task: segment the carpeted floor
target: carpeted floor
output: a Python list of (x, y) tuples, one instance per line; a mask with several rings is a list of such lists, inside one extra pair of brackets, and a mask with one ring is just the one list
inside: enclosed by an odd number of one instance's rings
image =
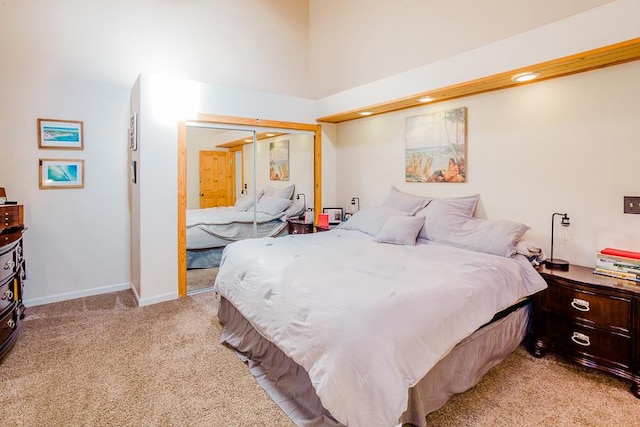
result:
[(218, 268), (209, 268), (205, 269), (187, 269), (187, 293), (189, 294), (202, 291), (207, 290), (212, 288), (216, 277), (218, 272)]
[[(130, 290), (115, 293), (29, 308), (16, 345), (0, 363), (0, 418), (5, 425), (36, 426), (292, 426), (291, 422), (258, 385), (245, 366), (232, 351), (219, 344), (221, 328), (215, 315), (216, 300), (213, 292), (200, 293), (187, 298), (146, 307), (137, 307)], [(487, 374), (480, 384), (467, 392), (452, 398), (442, 409), (428, 416), (429, 426), (637, 426), (640, 419), (640, 401), (629, 392), (629, 383), (594, 371), (571, 365), (551, 355), (537, 360), (521, 348)]]

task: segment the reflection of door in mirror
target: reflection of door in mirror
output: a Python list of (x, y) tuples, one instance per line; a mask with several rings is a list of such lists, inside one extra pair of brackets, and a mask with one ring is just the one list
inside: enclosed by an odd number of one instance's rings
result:
[(200, 190), (200, 208), (204, 208), (233, 205), (235, 201), (235, 193), (234, 189), (235, 179), (231, 179), (234, 175), (234, 161), (235, 157), (232, 157), (230, 152), (214, 151), (200, 151), (199, 156)]

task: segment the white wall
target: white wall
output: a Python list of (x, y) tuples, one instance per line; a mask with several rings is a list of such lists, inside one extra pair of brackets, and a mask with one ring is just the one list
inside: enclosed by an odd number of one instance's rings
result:
[[(299, 134), (287, 134), (276, 137), (259, 141), (257, 146), (256, 179), (258, 189), (263, 189), (269, 186), (276, 188), (282, 188), (290, 185), (295, 184), (295, 194), (301, 193), (305, 195), (307, 206), (312, 208), (313, 204), (313, 178), (314, 139), (313, 135)], [(288, 181), (271, 181), (269, 173), (269, 142), (289, 140), (289, 146), (290, 178)]]
[[(362, 108), (457, 84), (591, 50), (640, 37), (640, 2), (636, 0), (616, 0), (602, 6), (489, 44), (436, 61), (367, 83), (361, 80), (360, 84), (322, 98), (318, 100), (318, 118), (343, 112)], [(382, 45), (378, 49), (393, 49), (397, 52), (409, 51), (400, 42)], [(377, 25), (389, 25), (393, 30), (402, 25), (381, 19)], [(523, 6), (513, 10), (520, 14), (529, 13), (529, 9)], [(363, 66), (374, 66), (365, 58), (361, 58)], [(406, 9), (404, 14), (410, 14), (412, 9)], [(415, 39), (407, 39), (405, 43), (410, 43)], [(386, 60), (393, 61), (390, 55)]]
[[(606, 246), (640, 251), (640, 215), (623, 214), (623, 196), (640, 194), (640, 170), (637, 166), (640, 150), (636, 136), (640, 105), (640, 61), (596, 71), (409, 110), (338, 124), (337, 179), (341, 184), (337, 190), (339, 205), (346, 207), (354, 194), (360, 197), (362, 207), (380, 204), (388, 194), (391, 184), (409, 193), (444, 197), (480, 193), (480, 203), (475, 216), (497, 219), (511, 219), (531, 226), (528, 236), (549, 251), (551, 216), (553, 212), (567, 212), (571, 219), (571, 237), (569, 241), (557, 241), (554, 255), (582, 265), (594, 266), (596, 252)], [(406, 117), (463, 106), (468, 107), (467, 183), (406, 183), (404, 177), (404, 132)]]
[(134, 92), (139, 90), (140, 105), (138, 113), (140, 134), (138, 151), (139, 161), (139, 199), (131, 202), (139, 208), (139, 230), (133, 229), (134, 234), (140, 232), (139, 266), (140, 274), (131, 278), (135, 289), (140, 289), (137, 295), (140, 306), (177, 298), (177, 197), (173, 199), (167, 195), (177, 195), (177, 125), (179, 120), (195, 119), (198, 113), (215, 114), (242, 117), (257, 117), (265, 119), (307, 123), (314, 123), (315, 104), (312, 100), (282, 96), (153, 75), (141, 75), (139, 86), (133, 87)]
[(518, 34), (609, 2), (612, 0), (538, 0), (534, 2), (513, 0), (494, 0), (490, 1), (460, 0), (453, 2), (426, 0), (310, 0), (310, 59), (313, 90), (311, 95), (315, 98), (323, 97), (429, 64)]
[[(139, 248), (146, 243), (144, 233), (163, 233), (167, 230), (146, 230), (140, 223), (139, 186), (129, 186), (129, 158), (138, 161), (143, 184), (146, 171), (154, 168), (154, 158), (147, 160), (136, 151), (129, 157), (127, 146), (128, 112), (138, 110), (137, 90), (130, 90), (140, 72), (162, 73), (294, 96), (305, 96), (309, 93), (308, 74), (308, 3), (300, 0), (226, 0), (181, 2), (148, 0), (121, 2), (58, 0), (54, 2), (9, 0), (0, 2), (0, 51), (2, 55), (0, 73), (0, 186), (5, 187), (10, 197), (24, 204), (26, 226), (25, 247), (29, 278), (25, 290), (26, 304), (32, 305), (125, 288), (132, 282), (137, 293), (141, 292), (139, 278), (142, 274)], [(39, 190), (37, 182), (37, 159), (50, 157), (85, 159), (86, 187), (80, 190)], [(85, 150), (69, 152), (37, 149), (36, 118), (84, 120)], [(269, 116), (269, 109), (259, 108), (248, 112)], [(143, 125), (139, 130), (140, 135), (151, 132)], [(155, 260), (148, 260), (149, 268), (153, 268)]]

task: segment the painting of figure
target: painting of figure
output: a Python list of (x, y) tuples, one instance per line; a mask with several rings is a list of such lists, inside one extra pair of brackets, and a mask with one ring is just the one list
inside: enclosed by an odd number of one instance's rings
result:
[(405, 127), (405, 178), (407, 182), (466, 182), (466, 129), (467, 107), (452, 109), (406, 118)]
[(270, 142), (269, 149), (269, 172), (271, 181), (289, 181), (289, 140)]

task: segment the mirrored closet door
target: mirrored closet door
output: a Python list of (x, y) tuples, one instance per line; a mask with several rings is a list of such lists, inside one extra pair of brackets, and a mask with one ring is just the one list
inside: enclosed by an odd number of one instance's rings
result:
[(186, 126), (186, 293), (191, 294), (212, 289), (224, 247), (232, 242), (248, 238), (263, 237), (278, 237), (288, 234), (288, 219), (303, 217), (306, 208), (314, 205), (314, 133), (276, 129), (237, 127), (208, 123), (197, 123)]

